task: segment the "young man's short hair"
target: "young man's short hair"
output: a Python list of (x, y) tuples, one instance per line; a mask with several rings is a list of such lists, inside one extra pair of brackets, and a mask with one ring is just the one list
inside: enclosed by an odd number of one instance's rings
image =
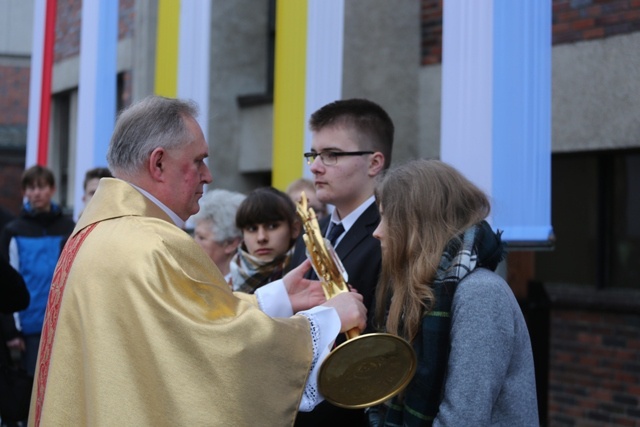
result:
[(37, 186), (44, 186), (55, 187), (55, 180), (53, 172), (49, 169), (39, 165), (35, 165), (25, 170), (22, 176), (21, 183), (21, 187), (24, 192), (28, 187)]
[(385, 159), (384, 169), (389, 168), (391, 161), (392, 148), (394, 137), (394, 123), (388, 114), (381, 106), (370, 100), (354, 98), (355, 99), (338, 100), (325, 105), (312, 114), (309, 121), (310, 130), (316, 132), (326, 127), (342, 127), (354, 129), (368, 141), (359, 142), (360, 150), (369, 149), (380, 152), (384, 155)]
[(113, 177), (109, 169), (105, 167), (97, 167), (86, 171), (83, 183), (83, 189), (86, 190), (88, 182), (93, 179), (99, 179), (107, 177), (109, 178)]

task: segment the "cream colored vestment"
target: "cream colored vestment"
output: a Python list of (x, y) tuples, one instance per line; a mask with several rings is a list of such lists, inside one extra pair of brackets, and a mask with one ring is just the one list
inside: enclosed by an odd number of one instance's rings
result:
[(56, 426), (284, 426), (293, 424), (311, 363), (312, 347), (308, 321), (300, 315), (285, 319), (272, 319), (259, 310), (253, 297), (236, 298), (214, 264), (187, 233), (175, 226), (161, 209), (124, 181), (105, 178), (77, 225), (60, 258), (51, 288), (31, 403), (29, 425)]

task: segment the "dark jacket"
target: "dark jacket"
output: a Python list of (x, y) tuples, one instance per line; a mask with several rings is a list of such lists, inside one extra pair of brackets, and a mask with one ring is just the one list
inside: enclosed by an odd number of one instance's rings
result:
[[(381, 268), (381, 250), (380, 243), (372, 234), (381, 220), (377, 206), (374, 202), (360, 216), (354, 224), (344, 236), (335, 249), (349, 276), (349, 284), (363, 295), (363, 302), (370, 314), (374, 313), (374, 296)], [(344, 409), (323, 401), (312, 411), (307, 413), (299, 412), (294, 426), (301, 427), (349, 425), (354, 427), (366, 425), (366, 421), (363, 410)], [(296, 243), (295, 251), (292, 257), (290, 269), (300, 265), (306, 258), (305, 246), (301, 236)], [(324, 236), (330, 221), (330, 216), (320, 221), (319, 226)], [(341, 344), (345, 339), (342, 333), (335, 342)], [(374, 332), (369, 322), (365, 332)]]
[[(4, 257), (0, 256), (0, 362), (0, 366), (9, 366), (11, 362), (9, 351), (5, 344), (9, 339), (14, 338), (17, 334), (11, 313), (24, 309), (29, 305), (30, 297), (27, 288), (21, 276), (9, 263)], [(12, 221), (15, 217), (1, 207), (0, 209), (0, 232), (8, 222)], [(9, 329), (9, 333), (5, 333), (5, 329)]]
[(0, 312), (5, 313), (10, 313), (25, 309), (29, 304), (30, 296), (22, 277), (4, 258), (0, 257)]

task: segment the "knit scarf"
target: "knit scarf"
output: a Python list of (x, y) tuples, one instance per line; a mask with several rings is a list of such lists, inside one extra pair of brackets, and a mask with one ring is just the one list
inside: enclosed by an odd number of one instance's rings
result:
[(252, 294), (260, 287), (275, 280), (282, 278), (284, 270), (289, 263), (292, 250), (276, 258), (270, 262), (264, 262), (251, 255), (240, 247), (237, 254), (232, 261), (230, 266), (231, 270), (231, 278), (230, 283), (234, 291), (239, 291)]
[(476, 268), (483, 267), (494, 271), (498, 264), (504, 257), (504, 247), (500, 237), (501, 232), (494, 233), (487, 222), (482, 222), (466, 230), (459, 238), (450, 241), (444, 251), (432, 285), (435, 301), (430, 311), (424, 313), (421, 327), (412, 344), (417, 356), (418, 366), (414, 377), (403, 392), (386, 403), (386, 417), (383, 425), (387, 427), (400, 426), (430, 426), (437, 414), (442, 397), (444, 380), (447, 367), (450, 345), (449, 339), (451, 323), (451, 307), (454, 294), (459, 282)]

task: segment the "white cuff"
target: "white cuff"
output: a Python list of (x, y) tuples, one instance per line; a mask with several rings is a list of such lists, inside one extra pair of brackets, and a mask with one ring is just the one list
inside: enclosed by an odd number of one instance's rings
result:
[(332, 349), (333, 345), (341, 327), (340, 319), (335, 309), (328, 307), (318, 306), (308, 310), (297, 313), (308, 318), (311, 330), (311, 336), (313, 344), (313, 358), (310, 372), (301, 401), (299, 406), (299, 410), (305, 412), (311, 411), (314, 407), (324, 399), (318, 389), (318, 373), (322, 364)]
[(265, 313), (271, 317), (289, 317), (293, 315), (293, 311), (289, 297), (282, 279), (280, 279), (258, 288), (255, 293), (260, 309)]

